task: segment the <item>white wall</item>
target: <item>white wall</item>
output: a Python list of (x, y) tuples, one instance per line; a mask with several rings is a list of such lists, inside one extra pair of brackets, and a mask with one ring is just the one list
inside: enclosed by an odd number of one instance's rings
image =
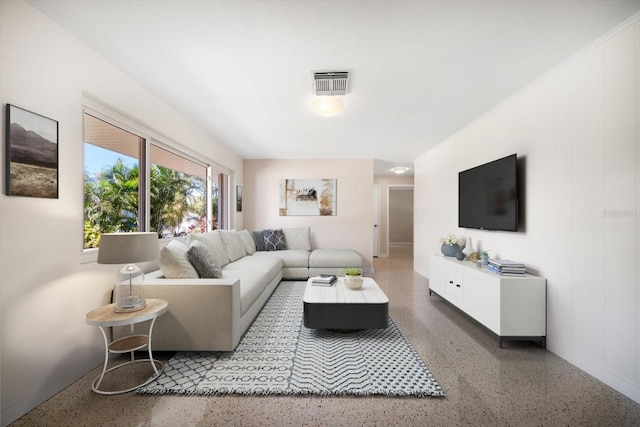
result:
[[(491, 250), (491, 256), (521, 260), (547, 280), (547, 328), (549, 349), (638, 402), (640, 397), (640, 125), (640, 24), (636, 18), (632, 24), (615, 30), (530, 87), (505, 102), (416, 160), (415, 204), (415, 270), (429, 276), (428, 255), (439, 251), (439, 237), (451, 232), (473, 237), (475, 244)], [(457, 172), (513, 153), (518, 153), (524, 176), (525, 225), (521, 232), (488, 232), (457, 228)]]
[[(364, 267), (370, 271), (373, 267), (373, 160), (335, 160), (244, 160), (244, 178), (245, 186), (243, 197), (244, 223), (246, 228), (250, 230), (269, 228), (311, 226), (312, 245), (315, 248), (350, 248), (355, 250), (363, 257)], [(337, 179), (337, 216), (279, 216), (279, 184), (281, 179), (333, 179)]]
[[(1, 0), (0, 5), (0, 92), (2, 136), (6, 127), (4, 109), (8, 102), (59, 121), (59, 200), (0, 196), (0, 342), (2, 426), (7, 424), (102, 363), (104, 351), (99, 331), (85, 323), (86, 312), (107, 302), (115, 274), (115, 269), (82, 264), (83, 190), (83, 138), (82, 134), (83, 92), (117, 109), (120, 113), (167, 137), (165, 142), (176, 141), (187, 144), (203, 158), (214, 160), (235, 173), (241, 185), (242, 161), (228, 149), (76, 40), (52, 21), (21, 0)], [(2, 149), (2, 186), (4, 190), (5, 161)], [(242, 217), (238, 216), (235, 224), (241, 226)]]

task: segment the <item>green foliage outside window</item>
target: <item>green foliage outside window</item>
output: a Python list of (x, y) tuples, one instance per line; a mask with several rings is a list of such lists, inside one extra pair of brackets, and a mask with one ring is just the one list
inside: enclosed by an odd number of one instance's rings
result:
[[(134, 231), (139, 230), (138, 217), (139, 171), (137, 166), (128, 166), (119, 160), (115, 164), (106, 168), (96, 177), (91, 177), (85, 174), (85, 193), (84, 208), (85, 212), (84, 239), (85, 248), (99, 247), (100, 234), (109, 232)], [(183, 221), (189, 213), (197, 218), (197, 225), (188, 231), (195, 232), (206, 232), (206, 197), (205, 184), (203, 180), (172, 169), (152, 164), (150, 174), (150, 221), (151, 231), (157, 231), (159, 238), (167, 237), (166, 232), (172, 233)], [(217, 207), (217, 197), (215, 203)]]

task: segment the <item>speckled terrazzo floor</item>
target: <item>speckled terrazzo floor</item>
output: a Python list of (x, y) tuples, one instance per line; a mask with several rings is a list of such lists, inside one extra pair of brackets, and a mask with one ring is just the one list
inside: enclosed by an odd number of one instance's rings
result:
[[(91, 392), (91, 382), (99, 372), (98, 368), (15, 422), (15, 426), (312, 426), (320, 425), (335, 426), (389, 425), (398, 426), (452, 425), (495, 426), (557, 425), (640, 426), (640, 405), (613, 390), (567, 362), (532, 343), (513, 342), (500, 349), (495, 338), (436, 296), (428, 297), (428, 281), (412, 271), (411, 247), (391, 248), (389, 258), (376, 258), (374, 277), (390, 299), (390, 313), (447, 394), (446, 398), (325, 397), (313, 396), (291, 397), (263, 397), (220, 396), (212, 397), (157, 396), (128, 394), (112, 396), (101, 396)], [(121, 386), (119, 375), (127, 375), (124, 369), (112, 375), (113, 387)], [(159, 353), (158, 357), (166, 359), (172, 355)]]

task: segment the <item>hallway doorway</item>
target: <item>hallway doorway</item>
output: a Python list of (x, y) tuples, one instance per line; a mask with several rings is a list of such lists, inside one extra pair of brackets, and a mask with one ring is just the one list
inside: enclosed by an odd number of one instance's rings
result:
[(413, 202), (414, 198), (414, 189), (412, 185), (388, 185), (388, 192), (387, 238), (388, 244), (388, 256), (395, 258), (413, 258), (413, 242), (414, 244), (413, 231), (414, 227), (413, 220), (414, 206)]

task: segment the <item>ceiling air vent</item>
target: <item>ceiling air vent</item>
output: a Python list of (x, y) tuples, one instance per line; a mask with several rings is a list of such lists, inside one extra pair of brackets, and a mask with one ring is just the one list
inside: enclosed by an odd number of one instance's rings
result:
[(349, 71), (330, 71), (328, 72), (313, 72), (315, 88), (315, 95), (346, 95), (348, 89), (349, 77)]

